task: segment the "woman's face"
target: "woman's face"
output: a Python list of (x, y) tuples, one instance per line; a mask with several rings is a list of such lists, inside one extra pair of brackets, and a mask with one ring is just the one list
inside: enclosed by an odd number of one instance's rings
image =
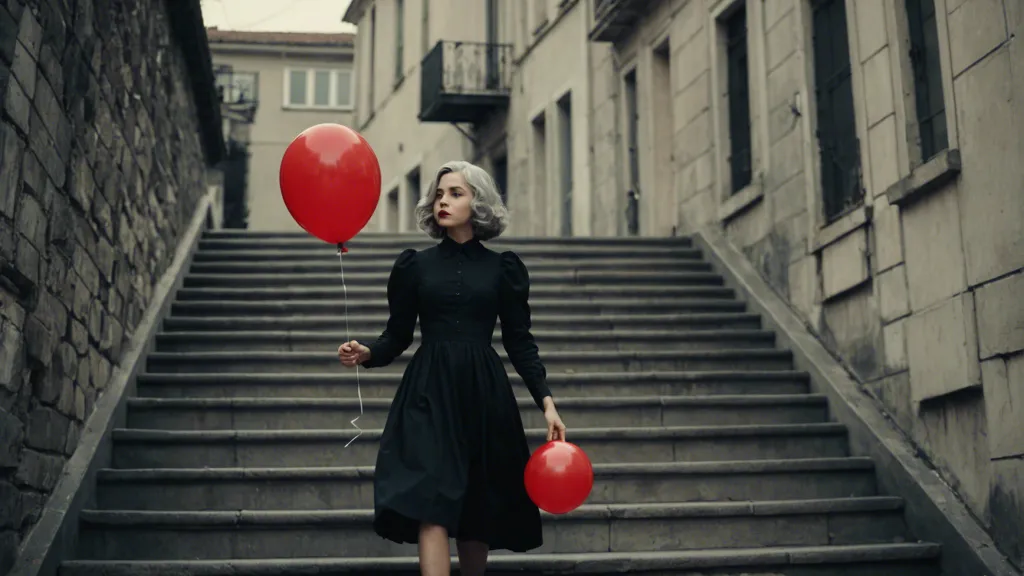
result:
[(433, 209), (434, 217), (440, 226), (447, 229), (457, 228), (471, 225), (471, 201), (474, 195), (461, 173), (450, 172), (443, 175), (439, 181), (435, 194)]

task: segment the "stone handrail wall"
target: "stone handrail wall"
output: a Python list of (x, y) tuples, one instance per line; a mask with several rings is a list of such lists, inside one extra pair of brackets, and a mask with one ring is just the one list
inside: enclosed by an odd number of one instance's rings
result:
[(126, 339), (137, 325), (151, 299), (153, 285), (167, 267), (184, 228), (206, 188), (206, 167), (218, 135), (210, 129), (210, 112), (197, 108), (196, 85), (195, 49), (184, 45), (162, 0), (133, 3), (87, 0), (71, 3), (48, 0), (8, 0), (0, 3), (0, 330), (0, 573), (5, 573), (77, 445), (83, 425), (106, 386)]

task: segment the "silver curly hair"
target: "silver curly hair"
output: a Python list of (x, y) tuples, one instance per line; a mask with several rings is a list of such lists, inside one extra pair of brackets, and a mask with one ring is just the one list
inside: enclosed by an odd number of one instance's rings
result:
[(429, 188), (422, 191), (420, 199), (415, 209), (415, 216), (419, 227), (431, 237), (437, 239), (443, 238), (447, 232), (439, 225), (434, 216), (433, 208), (440, 179), (447, 173), (460, 173), (473, 193), (471, 204), (471, 221), (475, 237), (483, 241), (490, 240), (501, 235), (508, 225), (509, 213), (491, 175), (485, 169), (465, 161), (450, 161), (440, 167)]

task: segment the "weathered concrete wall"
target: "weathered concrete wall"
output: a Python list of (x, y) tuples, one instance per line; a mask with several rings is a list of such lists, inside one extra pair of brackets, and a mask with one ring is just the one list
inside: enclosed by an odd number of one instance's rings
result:
[[(628, 170), (622, 154), (613, 155), (612, 134), (623, 137), (622, 100), (604, 85), (621, 86), (621, 76), (635, 65), (639, 79), (641, 128), (641, 182), (657, 189), (657, 124), (672, 116), (674, 196), (657, 198), (658, 210), (677, 214), (676, 225), (685, 232), (709, 223), (719, 223), (779, 294), (783, 295), (879, 401), (989, 529), (1001, 548), (1018, 566), (1024, 566), (1024, 377), (1024, 243), (1019, 224), (1023, 221), (1024, 135), (1024, 50), (1019, 41), (1023, 11), (1017, 0), (935, 0), (946, 121), (949, 128), (948, 152), (921, 163), (903, 1), (849, 0), (845, 2), (863, 201), (833, 223), (824, 220), (814, 90), (810, 3), (805, 0), (665, 0), (650, 8), (633, 35), (617, 43), (615, 55), (592, 66), (594, 94), (605, 94), (619, 109), (616, 129), (598, 132), (591, 169), (597, 182)], [(718, 15), (741, 4), (747, 9), (753, 184), (733, 195), (729, 187), (725, 64)], [(659, 110), (655, 96), (664, 80), (652, 56), (668, 35), (672, 108)], [(656, 222), (647, 221), (643, 234), (663, 235)]]
[[(440, 40), (482, 41), (484, 37), (484, 3), (470, 3), (456, 7), (444, 2), (430, 2), (429, 15), (424, 19), (422, 2), (405, 2), (404, 23), (405, 38), (402, 44), (402, 77), (396, 76), (397, 46), (395, 35), (398, 21), (397, 2), (393, 0), (367, 2), (367, 7), (354, 22), (359, 30), (356, 42), (356, 110), (354, 124), (374, 149), (380, 164), (382, 179), (382, 191), (379, 206), (365, 228), (369, 232), (419, 232), (412, 216), (415, 205), (437, 170), (444, 162), (455, 159), (472, 160), (472, 144), (458, 129), (448, 123), (420, 123), (417, 117), (420, 110), (420, 63), (430, 49)], [(419, 189), (413, 189), (409, 176), (419, 170)], [(371, 71), (371, 41), (375, 59)]]
[(205, 162), (189, 73), (178, 43), (172, 36), (163, 0), (128, 3), (102, 1), (7, 0), (0, 4), (0, 92), (3, 114), (0, 124), (0, 574), (8, 569), (21, 539), (32, 527), (68, 456), (75, 450), (84, 421), (103, 392), (124, 343), (149, 303), (153, 284), (169, 263), (176, 241), (205, 187)]
[[(1024, 562), (1024, 368), (1024, 236), (1018, 231), (1024, 216), (1023, 109), (1015, 105), (1024, 95), (1020, 36), (1023, 10), (1018, 0), (935, 0), (942, 93), (949, 136), (946, 152), (921, 163), (905, 8), (903, 0), (845, 0), (862, 199), (833, 222), (824, 217), (809, 0), (664, 0), (648, 2), (632, 33), (613, 44), (580, 45), (578, 9), (591, 27), (594, 15), (569, 1), (541, 0), (508, 4), (501, 18), (501, 39), (515, 43), (515, 83), (505, 124), (510, 165), (510, 201), (519, 224), (515, 232), (554, 234), (558, 211), (550, 205), (550, 176), (537, 177), (539, 158), (547, 158), (549, 174), (557, 168), (553, 138), (542, 155), (530, 122), (565, 88), (588, 93), (576, 110), (587, 110), (587, 128), (574, 132), (574, 173), (589, 173), (573, 196), (575, 232), (594, 235), (626, 234), (624, 193), (639, 188), (640, 235), (662, 236), (719, 224), (762, 274), (848, 366), (991, 531), (1005, 554), (1024, 567)], [(395, 180), (432, 151), (458, 149), (440, 135), (450, 128), (420, 125), (411, 115), (410, 79), (416, 88), (416, 71), (391, 91), (393, 0), (363, 1), (377, 7), (377, 69), (373, 105), (369, 107), (368, 40), (359, 44), (361, 122), (373, 122), (368, 134), (385, 144), (379, 147), (385, 179)], [(746, 8), (753, 182), (734, 194), (731, 185), (727, 70), (721, 17), (741, 5)], [(484, 32), (481, 12), (452, 21), (443, 2), (430, 15), (431, 39), (481, 39)], [(632, 175), (624, 77), (636, 74), (637, 173)], [(586, 61), (589, 76), (580, 90), (579, 61)], [(460, 30), (442, 30), (436, 19), (460, 23)], [(552, 14), (565, 14), (554, 27), (544, 24)], [(406, 49), (422, 37), (407, 32)]]
[[(589, 115), (588, 46), (585, 41), (587, 6), (585, 2), (567, 2), (553, 6), (524, 2), (507, 4), (504, 15), (513, 23), (522, 23), (516, 35), (516, 64), (512, 77), (512, 97), (507, 117), (499, 130), (507, 137), (509, 172), (508, 199), (513, 221), (509, 232), (537, 236), (559, 236), (563, 234), (563, 219), (571, 223), (571, 235), (591, 236), (590, 194), (574, 194), (570, 204), (565, 201), (562, 173), (567, 170), (571, 174), (572, 190), (590, 190), (589, 150), (578, 143), (587, 142), (590, 134)], [(569, 115), (558, 105), (561, 100), (569, 103)], [(564, 145), (571, 145), (571, 159), (565, 158)], [(539, 131), (534, 120), (542, 120), (544, 131)], [(508, 26), (508, 40), (512, 40), (513, 28)], [(564, 142), (568, 130), (572, 142)]]
[(594, 236), (619, 236), (628, 234), (626, 218), (628, 182), (621, 163), (622, 145), (618, 117), (622, 88), (617, 80), (615, 52), (605, 44), (591, 43), (589, 49), (591, 84), (589, 153), (588, 159), (592, 189), (580, 193), (590, 195), (592, 230)]
[[(589, 59), (606, 57), (610, 48), (586, 43), (590, 2), (554, 0), (499, 2), (498, 41), (513, 45), (507, 65), (511, 68), (511, 101), (508, 111), (497, 113), (486, 126), (479, 126), (472, 142), (463, 132), (444, 122), (419, 123), (417, 116), (420, 107), (421, 61), (438, 40), (482, 42), (486, 39), (486, 3), (430, 1), (428, 15), (423, 13), (424, 2), (404, 2), (403, 77), (396, 79), (397, 44), (395, 40), (398, 3), (394, 0), (363, 1), (361, 11), (351, 14), (360, 31), (356, 44), (357, 94), (356, 124), (379, 155), (383, 184), (380, 206), (366, 229), (378, 231), (418, 231), (410, 217), (414, 204), (423, 190), (411, 190), (408, 175), (419, 169), (421, 187), (425, 187), (443, 162), (464, 158), (491, 170), (496, 159), (504, 155), (508, 163), (508, 202), (512, 217), (506, 235), (561, 235), (564, 201), (561, 189), (560, 116), (557, 102), (566, 95), (570, 96), (573, 143), (571, 174), (574, 193), (570, 209), (573, 235), (614, 234), (617, 221), (596, 222), (594, 214), (614, 210), (622, 217), (610, 181), (591, 182), (591, 149), (581, 144), (591, 138)], [(532, 121), (540, 116), (546, 119), (543, 153), (535, 137)], [(590, 190), (598, 185), (608, 197), (599, 208), (592, 207)], [(604, 106), (605, 129), (612, 128), (612, 107)], [(468, 59), (462, 66), (473, 67), (481, 64)], [(371, 72), (371, 41), (374, 58)]]
[(259, 105), (253, 122), (249, 129), (249, 174), (247, 191), (248, 229), (263, 231), (302, 231), (283, 203), (278, 177), (282, 158), (287, 147), (298, 134), (311, 126), (322, 123), (337, 123), (347, 126), (354, 126), (352, 109), (337, 108), (323, 109), (304, 109), (285, 106), (284, 84), (288, 68), (301, 69), (318, 68), (340, 70), (351, 70), (351, 56), (288, 54), (286, 47), (272, 53), (254, 51), (248, 52), (222, 42), (211, 46), (214, 65), (230, 65), (236, 73), (257, 73)]

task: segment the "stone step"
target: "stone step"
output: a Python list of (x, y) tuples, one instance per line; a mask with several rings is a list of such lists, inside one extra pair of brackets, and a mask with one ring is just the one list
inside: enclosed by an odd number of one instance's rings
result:
[[(719, 298), (709, 299), (696, 299), (607, 298), (569, 301), (563, 298), (541, 299), (530, 298), (531, 314), (540, 315), (575, 315), (593, 317), (605, 315), (620, 315), (634, 312), (639, 314), (718, 313), (746, 311), (745, 303), (737, 300)], [(176, 301), (172, 303), (171, 314), (175, 316), (317, 316), (344, 313), (344, 302), (340, 299), (336, 301), (293, 301), (285, 302), (263, 301)], [(388, 304), (383, 298), (372, 302), (349, 303), (348, 313), (353, 315), (388, 314)]]
[[(561, 397), (558, 402), (559, 413), (567, 426), (586, 428), (605, 427), (695, 426), (810, 423), (826, 421), (828, 416), (826, 398), (822, 395), (800, 394), (794, 395), (674, 397)], [(354, 398), (132, 398), (128, 402), (128, 427), (169, 430), (274, 430), (350, 428), (349, 421), (360, 413), (359, 400)], [(383, 428), (392, 400), (384, 398), (364, 398), (360, 426), (364, 428)], [(530, 398), (522, 398), (519, 403), (524, 426), (535, 429), (546, 426), (543, 414)]]
[[(101, 509), (154, 510), (331, 510), (373, 507), (373, 466), (362, 467), (278, 468), (108, 469), (99, 471), (97, 503)], [(873, 463), (869, 458), (817, 458), (819, 459), (680, 463), (600, 464), (594, 466), (594, 486), (587, 504), (776, 500), (790, 500), (872, 496), (877, 494)]]
[[(247, 287), (224, 287), (182, 288), (175, 294), (178, 302), (190, 301), (305, 302), (325, 300), (335, 305), (342, 304), (347, 295), (350, 306), (379, 302), (386, 303), (387, 293), (386, 282), (371, 286), (342, 286), (340, 280), (333, 285), (292, 287), (264, 287), (255, 285)], [(605, 300), (620, 298), (674, 299), (734, 299), (736, 295), (733, 289), (721, 286), (621, 285), (578, 285), (566, 284), (533, 286), (529, 289), (531, 298), (546, 299), (569, 296), (578, 301)]]
[[(632, 257), (685, 260), (701, 260), (703, 256), (700, 250), (691, 247), (658, 246), (646, 247), (614, 246), (544, 246), (514, 249), (516, 253), (530, 269), (533, 264), (545, 261), (582, 264), (591, 260), (618, 259), (628, 259)], [(292, 245), (288, 246), (275, 246), (263, 247), (279, 253), (290, 253), (290, 259), (327, 256), (333, 256), (336, 264), (341, 260), (345, 262), (382, 262), (390, 265), (407, 246), (385, 247), (369, 247), (351, 250), (339, 258), (336, 251), (329, 248)], [(208, 248), (207, 244), (201, 240), (200, 250), (205, 252)], [(227, 248), (217, 248), (218, 252), (231, 251)]]
[[(311, 288), (341, 287), (342, 272), (337, 263), (289, 261), (272, 267), (269, 263), (254, 263), (244, 266), (193, 264), (182, 286), (188, 288), (292, 287)], [(719, 274), (709, 270), (691, 270), (666, 264), (653, 265), (650, 269), (635, 267), (630, 263), (629, 273), (622, 273), (621, 269), (581, 268), (566, 263), (551, 271), (530, 271), (531, 288), (597, 286), (722, 286), (725, 279)], [(346, 264), (344, 278), (348, 288), (386, 286), (391, 272), (390, 267), (375, 269), (353, 270)]]
[[(899, 543), (904, 540), (903, 501), (889, 496), (788, 501), (587, 505), (562, 516), (544, 515), (544, 545), (530, 553), (575, 553), (721, 549), (767, 546), (806, 546)], [(378, 537), (371, 528), (373, 510), (265, 511), (159, 511), (85, 510), (81, 512), (80, 551), (82, 559), (154, 560), (163, 559), (321, 558), (337, 556), (390, 557), (414, 553), (415, 545), (399, 545)]]
[[(764, 349), (728, 349), (693, 351), (557, 351), (545, 352), (541, 356), (548, 373), (560, 373), (600, 371), (623, 371), (674, 370), (678, 371), (735, 369), (758, 370), (787, 370), (792, 368), (792, 355), (788, 350)], [(147, 356), (147, 371), (155, 373), (211, 372), (216, 373), (325, 373), (355, 370), (341, 366), (335, 347), (323, 352), (155, 352)], [(389, 366), (371, 369), (377, 372), (403, 372), (414, 354), (407, 352), (396, 358)], [(515, 371), (506, 353), (501, 349), (495, 353), (504, 361), (507, 374)]]
[[(363, 432), (353, 443), (345, 447), (358, 432), (354, 429), (263, 431), (230, 430), (216, 431), (184, 431), (115, 429), (113, 459), (115, 468), (290, 467), (368, 466), (375, 462), (381, 430), (363, 427)], [(653, 462), (687, 462), (836, 457), (848, 457), (846, 428), (836, 423), (810, 423), (808, 424), (689, 427), (569, 428), (566, 439), (580, 446), (594, 463)], [(546, 429), (527, 429), (526, 434), (532, 451), (545, 441)]]
[[(936, 576), (939, 572), (939, 560), (942, 550), (938, 544), (905, 543), (889, 544), (770, 547), (700, 550), (614, 553), (493, 555), (489, 558), (487, 574), (493, 576), (556, 574), (608, 575), (640, 572), (646, 576), (883, 576)], [(390, 576), (419, 576), (418, 558), (414, 555), (387, 558), (335, 557), (295, 559), (140, 561), (100, 561), (78, 560), (66, 562), (61, 566), (60, 576), (293, 576), (355, 574), (386, 574)], [(454, 574), (458, 574), (458, 559), (454, 554), (451, 560)]]
[[(588, 372), (573, 374), (548, 374), (548, 383), (557, 397), (599, 396), (679, 396), (805, 394), (809, 388), (809, 377), (806, 372), (789, 370), (763, 371), (724, 370), (684, 372), (663, 371), (613, 372)], [(357, 382), (353, 371), (313, 374), (261, 373), (141, 373), (137, 379), (137, 394), (143, 397), (166, 398), (357, 398)], [(359, 385), (363, 398), (393, 398), (403, 374), (360, 370)], [(517, 398), (529, 400), (529, 395), (519, 376), (513, 372), (508, 375)]]
[[(691, 286), (720, 286), (725, 282), (721, 275), (713, 272), (664, 270), (655, 272), (633, 271), (598, 271), (588, 270), (578, 271), (562, 269), (555, 271), (530, 273), (531, 288), (541, 288), (551, 286)], [(363, 272), (353, 272), (346, 269), (345, 280), (348, 288), (386, 286), (390, 275), (390, 270)], [(307, 284), (311, 288), (326, 288), (340, 286), (341, 274), (339, 268), (335, 274), (328, 274), (325, 282)], [(230, 277), (237, 276), (223, 271), (216, 275)], [(205, 276), (201, 274), (189, 274), (197, 279), (202, 280)], [(251, 267), (247, 269), (240, 274), (251, 274)], [(267, 272), (261, 264), (260, 272)], [(185, 286), (190, 287), (188, 281)]]
[[(283, 274), (296, 275), (304, 281), (326, 283), (340, 278), (341, 264), (336, 255), (308, 253), (291, 254), (287, 253), (272, 253), (264, 259), (253, 253), (250, 258), (235, 259), (228, 253), (212, 253), (196, 252), (189, 274), (201, 274), (204, 280), (213, 281), (224, 279), (256, 279)], [(713, 271), (711, 264), (703, 260), (657, 257), (632, 257), (566, 261), (542, 260), (528, 263), (528, 268), (531, 278), (536, 275), (554, 272), (590, 274), (599, 273), (618, 273), (625, 270), (653, 274), (661, 271), (676, 273), (709, 273)], [(352, 274), (391, 274), (394, 258), (369, 261), (343, 261), (346, 277)], [(263, 271), (265, 265), (274, 266), (269, 273)]]
[[(675, 350), (679, 351), (714, 350), (723, 348), (742, 349), (769, 349), (774, 345), (774, 332), (763, 330), (698, 330), (694, 331), (656, 330), (617, 330), (595, 331), (573, 330), (532, 330), (541, 350), (553, 352), (576, 350), (596, 350), (629, 352), (636, 350)], [(363, 342), (372, 342), (378, 337), (384, 324), (380, 325), (376, 331), (359, 331), (345, 332), (343, 323), (329, 331), (226, 331), (220, 332), (208, 331), (161, 333), (156, 336), (156, 350), (163, 352), (216, 351), (313, 351), (336, 350), (341, 343), (353, 338)], [(413, 344), (405, 354), (414, 354), (421, 342), (421, 336), (418, 330), (414, 336)], [(501, 331), (496, 329), (492, 341), (496, 348), (501, 347)]]
[[(711, 265), (701, 260), (635, 257), (631, 258), (566, 261), (542, 260), (529, 266), (530, 280), (535, 283), (597, 281), (607, 276), (610, 282), (620, 283), (628, 281), (628, 274), (633, 273), (650, 282), (671, 282), (660, 277), (663, 272), (669, 279), (700, 281), (721, 281), (721, 276), (713, 272)], [(338, 259), (327, 256), (302, 255), (298, 257), (288, 254), (263, 260), (249, 260), (200, 258), (201, 253), (197, 253), (189, 270), (190, 274), (212, 279), (248, 277), (255, 275), (287, 274), (322, 278), (331, 283), (340, 278), (342, 269)], [(382, 259), (375, 261), (344, 261), (345, 278), (355, 283), (375, 283), (375, 278), (382, 277), (386, 281), (392, 270), (393, 260)]]
[[(513, 246), (509, 245), (486, 245), (489, 249), (496, 252), (513, 251), (528, 263), (543, 259), (573, 259), (616, 257), (625, 257), (641, 254), (645, 256), (671, 256), (680, 258), (699, 259), (702, 253), (699, 249), (685, 245), (659, 244), (634, 245), (617, 243), (595, 244), (559, 244)], [(331, 254), (337, 256), (336, 248), (320, 242), (285, 240), (267, 240), (256, 243), (227, 240), (200, 240), (198, 248), (202, 252), (225, 252), (234, 251), (255, 252), (259, 251), (288, 252), (294, 254)], [(423, 250), (430, 248), (434, 244), (407, 243), (383, 244), (352, 245), (343, 257), (346, 261), (371, 260), (387, 260), (393, 262), (399, 253), (408, 248)]]
[[(635, 330), (719, 330), (723, 329), (750, 330), (761, 329), (760, 315), (745, 312), (725, 313), (639, 314), (608, 315), (595, 317), (548, 314), (531, 316), (534, 331), (577, 329), (589, 332), (620, 329)], [(164, 320), (162, 328), (165, 332), (212, 331), (324, 330), (336, 330), (346, 325), (345, 315), (332, 315), (300, 317), (248, 316), (226, 317), (170, 317)], [(372, 332), (386, 325), (388, 314), (349, 315), (347, 324), (351, 330)], [(496, 325), (496, 333), (500, 333), (500, 318)]]
[[(692, 240), (687, 236), (660, 237), (580, 236), (573, 237), (551, 236), (526, 236), (504, 235), (496, 239), (486, 242), (488, 246), (502, 246), (515, 247), (527, 245), (627, 245), (632, 246), (655, 245), (672, 245), (687, 246), (692, 244)], [(313, 244), (326, 244), (303, 231), (268, 231), (225, 229), (204, 231), (201, 239), (206, 240), (220, 239), (247, 242), (272, 240), (303, 241)], [(362, 247), (370, 245), (413, 245), (426, 247), (436, 244), (437, 240), (430, 238), (420, 231), (398, 233), (363, 231), (346, 244), (353, 247)]]
[[(581, 258), (559, 260), (554, 258), (530, 259), (526, 262), (530, 275), (566, 271), (593, 272), (600, 271), (612, 273), (628, 270), (687, 272), (709, 272), (713, 270), (711, 262), (698, 258), (682, 258), (669, 254), (647, 254), (640, 250), (625, 256), (620, 255), (603, 258)], [(193, 264), (202, 264), (211, 268), (211, 264), (228, 264), (233, 269), (244, 270), (247, 265), (293, 261), (309, 265), (320, 265), (333, 272), (342, 270), (337, 251), (326, 248), (314, 248), (305, 250), (198, 250), (193, 257)], [(377, 259), (354, 259), (344, 256), (345, 273), (390, 273), (395, 259), (400, 252), (396, 249), (390, 256)]]

